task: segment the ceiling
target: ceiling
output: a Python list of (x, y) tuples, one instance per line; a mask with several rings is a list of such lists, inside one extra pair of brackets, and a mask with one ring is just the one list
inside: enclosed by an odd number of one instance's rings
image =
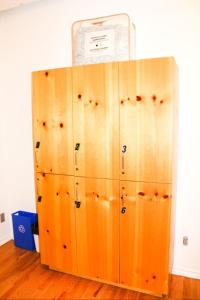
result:
[(17, 7), (21, 5), (24, 5), (32, 2), (39, 1), (37, 0), (0, 0), (0, 12), (3, 11), (11, 9)]

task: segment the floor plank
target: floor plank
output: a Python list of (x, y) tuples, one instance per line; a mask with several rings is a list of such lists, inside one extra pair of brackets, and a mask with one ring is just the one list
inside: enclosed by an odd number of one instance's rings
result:
[[(2, 300), (6, 299), (27, 300), (36, 299), (41, 300), (50, 299), (59, 300), (70, 299), (74, 300), (79, 299), (96, 299), (100, 300), (105, 299), (122, 300), (120, 299), (143, 300), (158, 300), (159, 298), (128, 290), (97, 282), (50, 270), (46, 267), (40, 264), (40, 258), (38, 253), (15, 247), (13, 241), (11, 241), (0, 247), (0, 299)], [(164, 299), (177, 300), (200, 300), (200, 280), (197, 280), (173, 275), (172, 278), (170, 293), (169, 297)]]

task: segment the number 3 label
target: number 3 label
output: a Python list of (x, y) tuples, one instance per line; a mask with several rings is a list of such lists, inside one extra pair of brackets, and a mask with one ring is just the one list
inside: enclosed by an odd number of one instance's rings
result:
[(125, 153), (127, 149), (127, 147), (128, 146), (124, 145), (122, 147), (122, 153)]

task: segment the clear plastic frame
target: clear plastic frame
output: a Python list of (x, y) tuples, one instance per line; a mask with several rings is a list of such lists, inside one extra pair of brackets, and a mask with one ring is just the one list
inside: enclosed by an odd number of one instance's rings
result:
[(119, 14), (110, 16), (78, 21), (74, 22), (72, 26), (72, 65), (92, 64), (104, 62), (115, 61), (123, 61), (133, 59), (135, 58), (135, 27), (127, 14)]

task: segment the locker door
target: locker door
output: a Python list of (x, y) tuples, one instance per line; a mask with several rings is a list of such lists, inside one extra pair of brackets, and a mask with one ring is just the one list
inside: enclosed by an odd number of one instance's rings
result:
[(87, 179), (77, 177), (75, 180), (76, 184), (75, 196), (77, 201), (80, 202), (80, 207), (76, 208), (77, 247), (77, 258), (78, 274), (91, 277), (99, 278), (114, 282), (119, 282), (119, 180)]
[(141, 60), (134, 62), (123, 62), (119, 64), (119, 91), (121, 103), (120, 106), (120, 126), (121, 166), (120, 179), (125, 180), (142, 181), (151, 182), (170, 183), (172, 179), (172, 152), (173, 130), (173, 110), (175, 110), (176, 76), (176, 67), (173, 58), (162, 58), (156, 59)]
[(109, 63), (107, 64), (101, 64), (73, 67), (72, 71), (73, 75), (73, 109), (74, 113), (73, 117), (75, 160), (75, 172), (76, 176), (117, 179), (119, 175), (119, 115), (118, 92), (118, 64), (114, 63)]
[(67, 272), (76, 272), (76, 260), (75, 227), (74, 189), (74, 179), (72, 176), (50, 175), (40, 174), (38, 173), (36, 177), (37, 201), (37, 205), (39, 222), (41, 263), (49, 265), (51, 268), (61, 270)]
[(139, 153), (139, 164), (138, 168), (139, 172), (139, 180), (151, 182), (170, 183), (172, 182), (172, 164), (173, 126), (173, 112), (175, 108), (176, 101), (175, 97), (176, 81), (176, 67), (173, 58), (163, 58), (159, 59), (151, 59), (139, 61), (137, 63), (137, 92), (141, 99), (140, 104), (139, 137), (138, 147)]
[(33, 130), (34, 140), (35, 168), (36, 172), (40, 172), (72, 175), (74, 171), (73, 162), (73, 145), (72, 122), (72, 103), (71, 68), (66, 69), (60, 69), (36, 72), (33, 73), (32, 88), (33, 86)]
[(169, 261), (170, 233), (170, 221), (171, 199), (171, 186), (167, 184), (141, 183), (136, 183), (128, 181), (121, 182), (120, 192), (124, 202), (120, 205), (127, 208), (125, 212), (120, 214), (120, 283), (157, 294), (167, 294), (168, 290)]

